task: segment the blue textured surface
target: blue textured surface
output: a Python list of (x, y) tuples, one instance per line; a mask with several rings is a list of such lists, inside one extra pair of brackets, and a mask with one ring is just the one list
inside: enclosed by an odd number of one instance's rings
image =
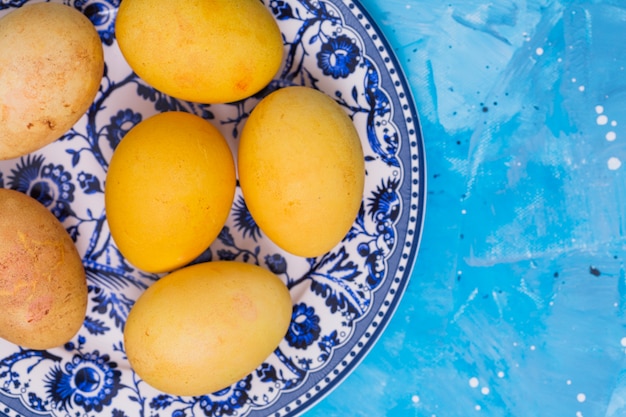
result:
[(361, 0), (392, 44), (411, 84), (424, 132), (428, 173), (428, 197), (423, 239), (413, 276), (403, 300), (378, 344), (343, 384), (308, 412), (306, 417), (353, 416), (626, 416), (626, 334), (625, 217), (626, 107), (626, 43), (626, 4), (621, 1), (401, 1)]

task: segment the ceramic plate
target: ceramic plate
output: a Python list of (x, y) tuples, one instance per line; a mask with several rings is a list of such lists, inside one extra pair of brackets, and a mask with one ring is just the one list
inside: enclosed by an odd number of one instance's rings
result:
[[(340, 383), (370, 350), (391, 317), (407, 284), (420, 240), (424, 206), (425, 167), (421, 133), (411, 94), (393, 52), (362, 6), (354, 0), (309, 1), (303, 0), (264, 0), (284, 34), (285, 58), (277, 78), (260, 94), (235, 104), (201, 105), (176, 100), (150, 88), (132, 73), (118, 50), (112, 30), (119, 0), (75, 0), (69, 4), (86, 14), (98, 28), (105, 50), (106, 68), (100, 92), (86, 115), (60, 140), (27, 156), (0, 163), (0, 187), (16, 189), (36, 198), (61, 220), (82, 254), (89, 282), (89, 305), (83, 327), (67, 345), (46, 351), (27, 350), (0, 340), (0, 414), (11, 416), (192, 416), (294, 416), (306, 410)], [(197, 261), (224, 259), (256, 263), (280, 275), (290, 290), (293, 301), (292, 324), (278, 348), (258, 369), (226, 390), (197, 397), (168, 396), (153, 389), (132, 372), (123, 352), (122, 330), (133, 301), (159, 277), (136, 270), (121, 256), (111, 239), (103, 208), (103, 189), (108, 163), (115, 147), (130, 128), (154, 113), (172, 110), (191, 111), (211, 121), (224, 133), (236, 154), (237, 137), (250, 111), (264, 94), (292, 83), (319, 88), (340, 103), (353, 120), (362, 139), (366, 161), (366, 187), (361, 210), (348, 236), (328, 254), (309, 260), (285, 254), (265, 238), (251, 218), (238, 189), (228, 222), (217, 240)], [(1, 14), (26, 2), (14, 0), (0, 2)]]

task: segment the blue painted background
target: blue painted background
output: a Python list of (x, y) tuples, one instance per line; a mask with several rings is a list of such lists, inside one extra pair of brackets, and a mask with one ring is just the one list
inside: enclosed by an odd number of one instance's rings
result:
[(361, 0), (392, 44), (412, 87), (424, 134), (428, 173), (428, 196), (424, 233), (417, 263), (405, 296), (382, 338), (358, 368), (332, 393), (307, 413), (306, 417), (359, 416), (532, 416), (611, 417), (626, 416), (626, 99), (626, 1), (472, 0), (436, 1)]

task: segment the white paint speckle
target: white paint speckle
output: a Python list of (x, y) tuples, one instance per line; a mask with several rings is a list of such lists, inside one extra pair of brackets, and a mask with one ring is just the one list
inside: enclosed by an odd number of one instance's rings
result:
[(476, 411), (480, 411), (481, 410), (481, 406), (480, 405), (476, 405), (475, 408)]
[(611, 120), (611, 126), (615, 127), (616, 125), (617, 127), (617, 121), (613, 120), (612, 122)]
[(602, 114), (603, 115), (599, 115), (596, 120), (596, 123), (601, 126), (606, 125), (608, 122), (608, 118), (607, 116)]
[(572, 83), (576, 83), (577, 81), (577, 79), (576, 78), (572, 78), (571, 81)]
[(578, 89), (580, 92), (584, 92), (585, 91), (585, 87), (586, 86), (582, 85), (578, 87)]
[(567, 385), (571, 385), (572, 383), (572, 381), (571, 380), (567, 380), (566, 383)]
[(531, 351), (535, 351), (536, 350), (536, 346), (535, 345), (531, 345), (530, 348)]
[(481, 388), (481, 393), (484, 395), (488, 395), (490, 393), (490, 389), (488, 387), (485, 387)]
[(473, 377), (469, 379), (469, 386), (473, 388), (477, 388), (479, 386), (479, 382), (478, 378), (474, 377)]
[(607, 141), (615, 141), (617, 137), (616, 132), (612, 131), (610, 131), (606, 133), (605, 137)]
[(461, 212), (461, 214), (465, 215), (466, 213), (467, 215), (467, 210), (466, 209), (462, 209)]
[(581, 403), (585, 401), (586, 399), (586, 395), (583, 393), (578, 393), (576, 399), (577, 397), (577, 401)]
[(535, 52), (538, 56), (539, 56), (543, 55), (544, 51), (544, 49), (540, 47), (538, 47)]
[(576, 417), (583, 417), (583, 416), (582, 412), (578, 411), (576, 413)]
[(616, 170), (620, 168), (622, 163), (621, 162), (617, 157), (612, 157), (608, 159), (607, 164), (607, 165), (610, 170)]
[(503, 371), (499, 371), (497, 374), (498, 377), (500, 378), (504, 378), (505, 375)]
[(596, 105), (595, 108), (596, 113), (598, 114), (602, 114), (604, 111), (604, 107), (601, 105)]
[(411, 397), (411, 401), (415, 404), (419, 403), (420, 401), (420, 397), (418, 395), (414, 395)]
[(626, 337), (623, 337), (620, 341), (621, 346), (626, 347)]

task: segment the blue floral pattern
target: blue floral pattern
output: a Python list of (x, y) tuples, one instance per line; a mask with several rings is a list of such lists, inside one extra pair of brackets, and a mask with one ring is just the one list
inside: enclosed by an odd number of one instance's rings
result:
[(117, 10), (120, 4), (120, 0), (108, 0), (104, 1), (84, 0), (74, 0), (74, 7), (76, 8), (89, 18), (96, 28), (103, 44), (108, 46), (112, 45), (115, 39), (114, 30), (114, 23)]
[[(419, 238), (424, 197), (421, 139), (415, 113), (396, 65), (379, 33), (354, 1), (265, 0), (283, 32), (285, 56), (280, 72), (262, 92), (237, 103), (209, 105), (180, 101), (149, 87), (131, 71), (116, 49), (114, 23), (119, 0), (61, 0), (85, 14), (96, 27), (108, 54), (100, 91), (84, 117), (58, 141), (29, 155), (0, 163), (0, 187), (16, 189), (37, 199), (63, 223), (81, 254), (87, 275), (89, 303), (83, 326), (73, 340), (62, 347), (43, 352), (25, 349), (0, 340), (0, 405), (45, 416), (206, 416), (286, 416), (300, 413), (341, 380), (376, 339), (404, 289)], [(232, 260), (259, 264), (279, 276), (290, 290), (294, 302), (291, 323), (284, 339), (271, 356), (255, 371), (225, 390), (196, 397), (177, 397), (158, 392), (134, 375), (127, 361), (122, 340), (124, 325), (134, 300), (160, 276), (139, 271), (126, 261), (111, 239), (103, 207), (105, 175), (113, 152), (130, 128), (157, 112), (176, 110), (194, 113), (214, 123), (235, 147), (244, 120), (260, 99), (271, 92), (288, 85), (305, 85), (322, 90), (335, 99), (352, 118), (362, 138), (367, 170), (365, 195), (358, 215), (346, 238), (331, 252), (316, 258), (299, 258), (284, 252), (267, 240), (249, 213), (239, 188), (228, 221), (214, 243), (195, 261)], [(2, 14), (26, 1), (0, 1)]]
[(321, 329), (319, 326), (320, 317), (315, 314), (315, 309), (303, 303), (299, 303), (293, 307), (292, 320), (286, 336), (286, 339), (289, 345), (299, 349), (305, 349), (319, 338)]
[(86, 412), (94, 411), (101, 412), (105, 407), (109, 406), (120, 388), (120, 373), (115, 362), (111, 362), (107, 354), (102, 355), (97, 351), (79, 354), (75, 354), (62, 370), (58, 364), (53, 365), (45, 379), (47, 393), (59, 410), (68, 411), (77, 408), (81, 408)]
[(1, 1), (0, 2), (0, 10), (16, 8), (21, 6), (28, 2), (28, 0), (3, 0)]
[(352, 39), (344, 34), (331, 38), (326, 42), (321, 45), (321, 50), (317, 54), (318, 65), (322, 70), (325, 75), (329, 75), (336, 79), (348, 77), (355, 69), (360, 59), (361, 52)]
[(72, 175), (61, 165), (55, 165), (51, 163), (45, 164), (45, 158), (41, 155), (29, 155), (20, 159), (20, 160), (7, 179), (7, 187), (27, 194), (36, 199), (50, 210), (58, 219), (62, 221), (75, 214), (70, 207), (74, 199), (74, 194), (75, 186), (72, 181)]

